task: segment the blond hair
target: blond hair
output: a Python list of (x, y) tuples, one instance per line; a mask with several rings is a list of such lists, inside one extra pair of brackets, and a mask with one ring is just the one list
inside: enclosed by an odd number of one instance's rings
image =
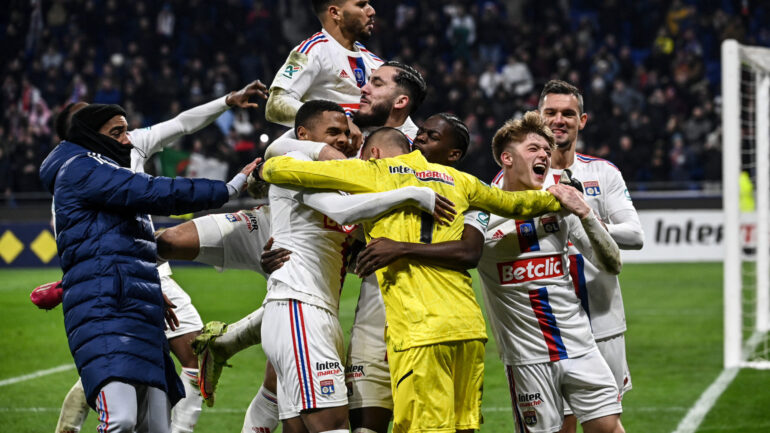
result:
[(528, 111), (524, 116), (519, 119), (512, 119), (507, 121), (495, 134), (492, 141), (492, 148), (493, 156), (498, 165), (502, 166), (501, 155), (509, 143), (520, 143), (524, 141), (529, 133), (533, 133), (542, 136), (548, 143), (552, 151), (555, 147), (555, 140), (553, 132), (546, 125), (544, 120), (537, 111)]

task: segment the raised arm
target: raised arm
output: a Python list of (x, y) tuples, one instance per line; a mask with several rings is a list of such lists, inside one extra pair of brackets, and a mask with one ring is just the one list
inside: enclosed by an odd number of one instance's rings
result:
[(160, 151), (164, 147), (172, 143), (181, 136), (191, 134), (209, 125), (223, 113), (232, 107), (250, 108), (257, 107), (256, 103), (250, 102), (253, 97), (266, 98), (266, 87), (260, 81), (256, 80), (239, 90), (204, 104), (192, 108), (183, 112), (171, 119), (146, 128), (130, 131), (130, 138), (133, 145), (141, 149), (148, 156)]

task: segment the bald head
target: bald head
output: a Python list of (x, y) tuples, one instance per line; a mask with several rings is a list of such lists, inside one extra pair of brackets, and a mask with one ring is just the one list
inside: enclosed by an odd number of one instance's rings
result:
[(393, 157), (409, 153), (410, 149), (410, 145), (409, 141), (403, 133), (395, 128), (387, 127), (382, 127), (371, 133), (367, 138), (361, 150), (361, 158), (365, 160), (373, 158), (377, 159)]

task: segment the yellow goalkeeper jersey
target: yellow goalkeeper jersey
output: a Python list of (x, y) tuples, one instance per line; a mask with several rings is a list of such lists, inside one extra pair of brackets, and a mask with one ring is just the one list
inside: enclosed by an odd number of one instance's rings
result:
[[(560, 205), (553, 195), (544, 191), (507, 192), (487, 185), (473, 176), (443, 165), (429, 163), (418, 150), (398, 157), (365, 161), (361, 160), (303, 161), (284, 156), (271, 158), (264, 164), (262, 177), (270, 183), (295, 185), (306, 188), (339, 190), (356, 193), (380, 192), (407, 186), (427, 186), (452, 201), (459, 216), (469, 208), (477, 208), (509, 218), (524, 219), (559, 210)], [(400, 259), (376, 272), (385, 303), (388, 328), (386, 339), (393, 349), (399, 351), (414, 347), (452, 341), (487, 338), (482, 312), (475, 298), (470, 275), (466, 272)], [(461, 239), (464, 223), (461, 217), (456, 217), (449, 227), (435, 224), (431, 215), (416, 208), (400, 208), (363, 225), (368, 239), (383, 237), (402, 242), (436, 243)]]

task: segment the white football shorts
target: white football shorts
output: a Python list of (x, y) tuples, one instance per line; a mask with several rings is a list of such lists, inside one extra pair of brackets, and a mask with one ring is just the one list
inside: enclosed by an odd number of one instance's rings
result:
[(193, 305), (190, 297), (176, 282), (170, 275), (163, 275), (161, 272), (160, 281), (162, 291), (175, 306), (174, 312), (179, 322), (179, 326), (173, 331), (167, 326), (165, 333), (167, 339), (170, 339), (193, 332), (201, 331), (203, 324), (200, 316), (196, 309)]
[(582, 356), (553, 362), (514, 366), (505, 366), (513, 405), (514, 421), (517, 433), (543, 433), (558, 432), (563, 424), (563, 398), (567, 401), (581, 424), (588, 421), (602, 417), (621, 413), (622, 409), (616, 384), (610, 369), (598, 350), (594, 350)]
[(345, 378), (350, 409), (356, 409), (368, 407), (379, 407), (393, 410), (393, 404), (389, 366), (387, 359), (387, 348), (384, 339), (384, 325), (380, 330), (379, 345), (374, 344), (377, 340), (366, 338), (366, 344), (360, 334), (356, 332), (356, 325), (354, 325), (350, 340), (345, 368)]
[[(601, 354), (609, 366), (620, 392), (619, 398), (622, 399), (623, 395), (632, 389), (632, 382), (626, 358), (626, 351), (624, 333), (601, 340), (597, 340), (596, 343)], [(566, 401), (564, 403), (564, 415), (573, 415), (572, 411)]]
[(337, 317), (324, 308), (294, 300), (277, 300), (264, 303), (265, 311), (262, 324), (262, 346), (267, 358), (275, 368), (277, 375), (277, 395), (279, 410), (279, 419), (283, 420), (299, 416), (302, 410), (343, 406), (347, 404), (344, 371), (342, 356), (344, 349), (343, 333)]
[(200, 247), (200, 251), (195, 261), (214, 266), (220, 270), (229, 269), (235, 269), (250, 270), (263, 273), (260, 262), (263, 247), (270, 237), (270, 215), (268, 205), (248, 210), (241, 210), (235, 213), (219, 214), (213, 214), (197, 218), (193, 220), (198, 233)]
[(376, 278), (372, 275), (362, 281), (360, 294), (353, 326), (351, 332), (346, 361), (346, 382), (350, 409), (355, 409), (367, 407), (379, 407), (393, 410), (393, 405), (389, 366), (387, 359), (387, 349), (385, 341), (385, 330), (386, 324), (385, 309)]
[(607, 362), (615, 378), (618, 388), (621, 392), (621, 396), (633, 388), (629, 369), (627, 364), (625, 338), (624, 333), (604, 339), (596, 341), (599, 351)]

